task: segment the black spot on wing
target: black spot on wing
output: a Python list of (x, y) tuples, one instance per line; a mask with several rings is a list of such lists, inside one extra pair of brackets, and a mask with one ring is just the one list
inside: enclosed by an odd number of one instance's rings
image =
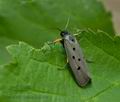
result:
[(75, 48), (73, 48), (73, 51), (75, 51)]
[(81, 61), (80, 57), (79, 59), (78, 57), (78, 61)]
[(75, 59), (75, 56), (72, 56), (73, 59)]
[(80, 70), (80, 67), (78, 67), (77, 70)]
[(69, 40), (73, 42), (75, 42), (75, 39), (71, 36), (69, 36)]

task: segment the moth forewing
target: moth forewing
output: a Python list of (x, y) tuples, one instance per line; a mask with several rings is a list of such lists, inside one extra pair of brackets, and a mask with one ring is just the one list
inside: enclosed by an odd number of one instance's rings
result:
[(89, 72), (88, 74), (86, 63), (83, 57), (83, 54), (79, 44), (76, 39), (76, 38), (71, 35), (68, 35), (64, 37), (63, 40), (65, 42), (63, 42), (65, 50), (67, 55), (68, 61), (72, 70), (73, 73), (77, 82), (80, 86), (86, 86), (91, 80), (90, 76), (89, 78)]

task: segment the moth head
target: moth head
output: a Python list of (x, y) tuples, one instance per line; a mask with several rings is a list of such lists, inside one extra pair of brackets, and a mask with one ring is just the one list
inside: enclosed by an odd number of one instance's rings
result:
[(68, 31), (67, 31), (61, 31), (60, 35), (63, 37), (70, 34), (69, 33)]

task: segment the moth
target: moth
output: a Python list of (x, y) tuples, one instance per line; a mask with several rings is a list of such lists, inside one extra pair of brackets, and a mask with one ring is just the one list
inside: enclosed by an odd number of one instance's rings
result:
[(63, 39), (59, 39), (54, 42), (57, 42), (59, 40), (62, 44), (65, 50), (67, 56), (68, 62), (70, 66), (72, 71), (77, 83), (78, 83), (79, 86), (83, 87), (87, 85), (87, 84), (91, 82), (91, 79), (87, 70), (86, 61), (84, 58), (84, 56), (82, 52), (82, 50), (79, 43), (78, 42), (74, 35), (70, 34), (67, 30), (64, 30), (60, 32), (61, 38)]

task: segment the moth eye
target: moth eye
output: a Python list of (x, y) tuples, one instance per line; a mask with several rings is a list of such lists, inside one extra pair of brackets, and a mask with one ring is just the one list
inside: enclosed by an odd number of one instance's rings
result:
[(80, 67), (78, 67), (77, 70), (80, 70)]
[(80, 59), (79, 57), (78, 61), (82, 60)]
[(75, 51), (75, 48), (72, 49)]
[(73, 59), (75, 59), (75, 56), (72, 56)]

